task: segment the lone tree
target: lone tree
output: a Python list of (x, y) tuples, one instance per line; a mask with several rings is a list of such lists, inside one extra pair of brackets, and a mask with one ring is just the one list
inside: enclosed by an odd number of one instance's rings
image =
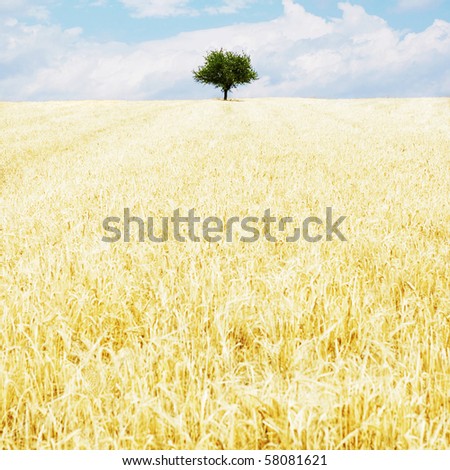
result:
[(205, 64), (193, 72), (195, 81), (205, 84), (210, 84), (222, 90), (224, 94), (224, 100), (227, 100), (229, 91), (239, 85), (247, 84), (258, 79), (258, 74), (252, 67), (250, 57), (243, 52), (240, 54), (221, 49), (209, 52), (205, 57)]

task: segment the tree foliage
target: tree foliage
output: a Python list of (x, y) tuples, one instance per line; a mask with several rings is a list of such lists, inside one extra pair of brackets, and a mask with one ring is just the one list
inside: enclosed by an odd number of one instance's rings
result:
[(210, 84), (222, 90), (224, 94), (224, 100), (227, 100), (229, 91), (237, 86), (247, 84), (258, 79), (258, 73), (252, 68), (250, 56), (244, 53), (236, 53), (222, 49), (210, 51), (205, 57), (205, 63), (193, 72), (195, 81), (204, 84)]

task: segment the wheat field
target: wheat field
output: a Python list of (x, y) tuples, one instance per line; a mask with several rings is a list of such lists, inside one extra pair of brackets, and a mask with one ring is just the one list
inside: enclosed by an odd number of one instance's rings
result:
[[(450, 449), (450, 309), (449, 286), (450, 99), (315, 100), (311, 99), (256, 99), (238, 101), (82, 102), (0, 103), (0, 258), (0, 449)], [(341, 227), (348, 241), (245, 242), (140, 242), (135, 235), (130, 242), (104, 243), (102, 221), (129, 208), (135, 216), (170, 216), (176, 208), (185, 213), (193, 207), (201, 217), (261, 216), (268, 207), (276, 216), (291, 216), (298, 222), (309, 216), (323, 217), (326, 207), (347, 218)]]

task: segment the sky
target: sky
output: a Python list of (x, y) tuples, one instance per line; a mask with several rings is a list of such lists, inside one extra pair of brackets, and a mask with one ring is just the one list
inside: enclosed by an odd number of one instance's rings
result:
[(0, 100), (126, 99), (131, 100), (220, 98), (220, 90), (193, 82), (192, 71), (202, 64), (206, 52), (219, 48), (248, 53), (261, 79), (233, 91), (232, 97), (244, 98), (261, 97), (349, 98), (388, 97), (450, 96), (450, 0), (359, 0), (352, 3), (328, 0), (44, 0), (0, 0)]

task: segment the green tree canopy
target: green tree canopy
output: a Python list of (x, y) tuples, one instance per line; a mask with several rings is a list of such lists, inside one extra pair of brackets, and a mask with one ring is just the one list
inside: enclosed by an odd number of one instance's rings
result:
[(205, 57), (205, 61), (204, 65), (193, 71), (195, 81), (204, 84), (210, 84), (222, 90), (224, 94), (224, 100), (227, 100), (229, 91), (239, 85), (247, 84), (258, 79), (258, 73), (252, 68), (250, 56), (244, 53), (236, 53), (221, 49), (210, 51)]

